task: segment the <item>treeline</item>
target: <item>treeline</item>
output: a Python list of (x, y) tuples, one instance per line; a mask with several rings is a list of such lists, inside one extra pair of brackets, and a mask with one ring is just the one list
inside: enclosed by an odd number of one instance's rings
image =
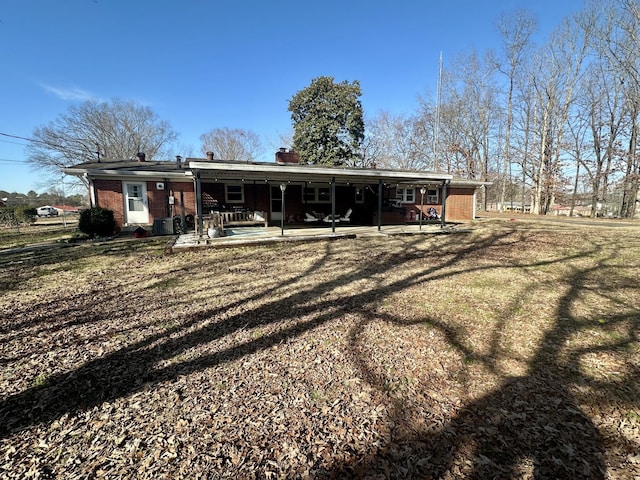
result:
[(88, 201), (87, 197), (79, 194), (66, 195), (60, 190), (53, 189), (52, 191), (40, 194), (32, 190), (25, 194), (14, 192), (10, 193), (5, 191), (0, 190), (0, 198), (6, 206), (21, 206), (38, 207), (47, 205), (54, 206), (76, 206), (74, 207), (88, 206)]
[(591, 216), (607, 214), (631, 218), (638, 213), (638, 189), (640, 169), (637, 141), (639, 131), (640, 89), (640, 8), (635, 0), (604, 0), (586, 4), (583, 10), (563, 21), (544, 44), (536, 44), (537, 20), (525, 10), (503, 15), (496, 23), (503, 42), (499, 51), (465, 53), (447, 62), (441, 76), (441, 86), (434, 99), (423, 99), (414, 113), (398, 116), (383, 112), (368, 121), (363, 157), (384, 166), (446, 171), (466, 178), (493, 181), (483, 200), (486, 206), (503, 206), (515, 201), (529, 205), (532, 213), (548, 214), (558, 202), (573, 207), (579, 203), (591, 205)]

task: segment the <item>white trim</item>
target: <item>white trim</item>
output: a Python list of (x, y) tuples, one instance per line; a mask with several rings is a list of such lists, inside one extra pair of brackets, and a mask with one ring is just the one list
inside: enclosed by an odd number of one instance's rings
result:
[[(439, 188), (435, 187), (436, 188), (429, 188), (428, 186), (426, 194), (427, 204), (432, 204), (430, 205), (439, 204), (440, 202), (440, 197)], [(437, 192), (434, 194), (436, 195), (429, 195), (429, 190)], [(435, 196), (435, 199), (431, 198)]]
[[(225, 183), (225, 203), (244, 203), (245, 199), (244, 190), (244, 183)], [(240, 187), (240, 199), (229, 199), (229, 187)], [(234, 195), (238, 193), (239, 192), (234, 192)]]
[(402, 204), (415, 204), (416, 200), (416, 191), (415, 187), (396, 187), (396, 194), (395, 196), (396, 202), (400, 202)]

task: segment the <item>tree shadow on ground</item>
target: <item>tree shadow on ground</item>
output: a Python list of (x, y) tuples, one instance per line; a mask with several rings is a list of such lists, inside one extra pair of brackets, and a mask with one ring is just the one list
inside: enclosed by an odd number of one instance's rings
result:
[[(359, 269), (343, 273), (328, 281), (302, 289), (280, 299), (270, 299), (270, 293), (322, 267), (327, 254), (319, 258), (308, 270), (264, 292), (256, 292), (251, 295), (252, 300), (262, 299), (263, 303), (255, 309), (227, 316), (220, 320), (221, 310), (209, 309), (193, 317), (176, 319), (178, 326), (91, 361), (72, 371), (52, 376), (42, 385), (35, 386), (4, 399), (0, 404), (0, 436), (7, 437), (19, 431), (138, 391), (147, 385), (161, 382), (247, 356), (298, 336), (352, 311), (362, 312), (371, 309), (400, 289), (426, 281), (453, 276), (470, 270), (449, 270), (468, 254), (489, 249), (503, 241), (510, 241), (511, 230), (476, 241), (463, 243), (453, 236), (443, 252), (444, 261), (397, 281), (347, 297), (341, 297), (330, 307), (309, 301), (360, 279), (382, 274), (416, 259), (408, 242), (406, 252), (364, 262)], [(375, 454), (354, 464), (337, 465), (324, 476), (333, 478), (386, 476), (400, 478), (510, 478), (518, 475), (516, 470), (522, 459), (530, 459), (535, 478), (586, 478), (604, 478), (603, 444), (597, 429), (576, 404), (566, 387), (562, 369), (555, 359), (565, 340), (577, 328), (569, 308), (582, 285), (586, 272), (576, 272), (569, 281), (576, 285), (567, 294), (556, 315), (556, 325), (545, 337), (527, 376), (507, 380), (492, 393), (469, 405), (442, 430), (394, 438)], [(198, 358), (159, 368), (159, 363), (193, 347), (222, 338), (244, 328), (263, 326), (283, 319), (279, 312), (290, 312), (284, 319), (310, 318), (269, 334)], [(355, 358), (364, 378), (377, 388), (383, 388), (365, 359)], [(453, 348), (461, 348), (462, 342), (445, 326), (441, 326)], [(398, 425), (403, 419), (403, 410), (397, 407), (393, 412)], [(476, 270), (495, 268), (495, 264), (479, 265)], [(399, 319), (389, 318), (393, 322), (403, 324)], [(357, 352), (357, 334), (353, 346)], [(436, 326), (437, 322), (423, 318)]]
[[(590, 274), (601, 268), (601, 264), (585, 269), (575, 269), (563, 283), (570, 286), (558, 304), (553, 327), (545, 334), (525, 376), (508, 378), (490, 393), (464, 407), (442, 427), (412, 432), (404, 428), (412, 420), (403, 408), (392, 404), (392, 425), (396, 426), (387, 445), (374, 455), (341, 465), (326, 473), (326, 478), (467, 478), (604, 479), (606, 475), (605, 450), (603, 437), (591, 420), (581, 409), (569, 389), (569, 385), (593, 385), (592, 381), (580, 373), (579, 365), (582, 356), (597, 351), (623, 349), (638, 342), (635, 333), (640, 327), (640, 310), (636, 307), (629, 313), (608, 317), (609, 325), (632, 323), (627, 337), (606, 346), (590, 347), (575, 350), (567, 357), (565, 349), (572, 337), (597, 325), (597, 318), (584, 319), (576, 316), (573, 304), (588, 287)], [(381, 377), (370, 360), (358, 355), (365, 320), (353, 330), (351, 340), (355, 363), (372, 386), (383, 391), (387, 380)], [(474, 355), (450, 326), (425, 317), (421, 321), (441, 331), (449, 343), (467, 358)], [(606, 382), (595, 387), (605, 391), (609, 399), (618, 398), (626, 385), (613, 386)], [(639, 399), (640, 390), (631, 371), (625, 380), (627, 389), (634, 391), (623, 400)], [(402, 326), (409, 326), (403, 320), (388, 316), (383, 321)], [(614, 292), (616, 287), (600, 286), (603, 297)], [(490, 362), (490, 358), (483, 358), (482, 362)]]
[[(146, 385), (160, 382), (234, 360), (271, 347), (340, 317), (346, 312), (360, 309), (362, 305), (375, 303), (398, 288), (420, 281), (440, 269), (453, 265), (466, 254), (480, 248), (488, 248), (510, 235), (506, 233), (465, 245), (450, 241), (447, 261), (386, 288), (340, 299), (329, 309), (325, 303), (314, 301), (342, 286), (396, 268), (404, 262), (413, 260), (404, 253), (389, 254), (369, 260), (359, 268), (339, 274), (334, 278), (318, 285), (311, 285), (281, 299), (271, 299), (273, 292), (306, 277), (313, 271), (323, 268), (329, 249), (312, 266), (295, 277), (279, 283), (266, 291), (252, 293), (246, 300), (263, 300), (262, 304), (255, 309), (233, 314), (225, 318), (224, 310), (233, 311), (233, 304), (203, 311), (185, 318), (175, 318), (176, 326), (145, 338), (111, 353), (94, 359), (71, 371), (50, 376), (41, 384), (5, 398), (0, 404), (0, 437), (5, 437), (30, 426), (54, 420), (65, 414), (87, 409), (103, 402), (113, 400), (140, 390)], [(281, 330), (211, 354), (164, 367), (158, 368), (159, 363), (193, 347), (220, 339), (242, 329), (259, 327), (288, 318), (294, 320), (307, 316), (311, 317), (307, 322), (295, 322)]]

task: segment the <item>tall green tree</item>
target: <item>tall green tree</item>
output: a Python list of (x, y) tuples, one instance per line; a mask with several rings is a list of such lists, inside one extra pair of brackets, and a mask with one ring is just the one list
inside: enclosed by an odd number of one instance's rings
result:
[(359, 81), (335, 83), (333, 77), (322, 76), (312, 80), (311, 84), (298, 92), (290, 101), (288, 109), (290, 111), (294, 130), (293, 146), (303, 163), (333, 165), (357, 165), (364, 136), (364, 123), (362, 106), (360, 101), (361, 91)]

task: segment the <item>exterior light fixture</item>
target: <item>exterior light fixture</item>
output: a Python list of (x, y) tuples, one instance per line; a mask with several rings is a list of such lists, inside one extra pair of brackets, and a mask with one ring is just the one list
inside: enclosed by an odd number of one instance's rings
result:
[(419, 228), (421, 231), (422, 225), (423, 210), (424, 196), (426, 192), (426, 188), (424, 186), (420, 188), (421, 200), (420, 217)]
[(281, 185), (280, 183), (281, 197), (281, 236), (285, 235), (284, 234), (284, 230), (285, 208), (285, 191), (287, 187), (287, 184), (283, 183)]

